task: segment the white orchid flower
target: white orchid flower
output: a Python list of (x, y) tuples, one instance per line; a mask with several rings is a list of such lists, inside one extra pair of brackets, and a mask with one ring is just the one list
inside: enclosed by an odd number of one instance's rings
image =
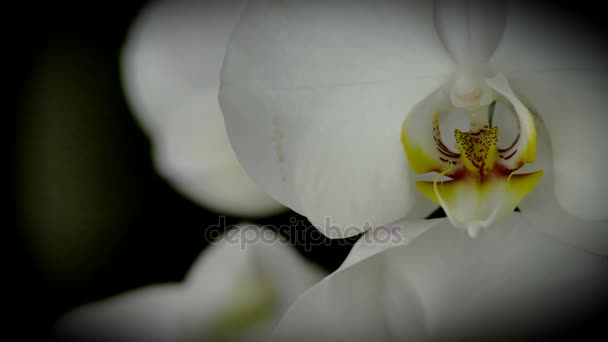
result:
[(122, 73), (126, 95), (136, 117), (152, 140), (154, 164), (161, 175), (183, 194), (203, 206), (222, 213), (248, 217), (260, 217), (275, 214), (285, 209), (255, 185), (242, 169), (229, 143), (217, 98), (219, 87), (220, 70), (229, 36), (244, 5), (244, 0), (206, 2), (165, 0), (152, 3), (145, 8), (134, 23), (127, 38), (122, 55)]
[(201, 254), (188, 273), (183, 283), (152, 285), (75, 309), (60, 320), (56, 326), (57, 336), (67, 340), (82, 341), (192, 341), (215, 340), (267, 340), (276, 324), (296, 297), (321, 279), (323, 275), (319, 269), (305, 260), (274, 231), (242, 223), (238, 228), (232, 229)]
[[(223, 66), (220, 100), (230, 140), (245, 170), (275, 199), (306, 217), (329, 237), (350, 236), (367, 230), (341, 268), (300, 297), (278, 327), (277, 337), (337, 337), (364, 340), (373, 337), (467, 338), (548, 333), (552, 323), (574, 324), (572, 320), (603, 300), (602, 290), (608, 283), (608, 220), (608, 183), (602, 175), (608, 164), (602, 154), (608, 147), (608, 121), (603, 104), (608, 56), (596, 31), (558, 9), (519, 3), (400, 1), (266, 1), (251, 1), (233, 34)], [(429, 214), (431, 199), (444, 209), (447, 219), (415, 220)], [(430, 175), (417, 182), (413, 173)]]

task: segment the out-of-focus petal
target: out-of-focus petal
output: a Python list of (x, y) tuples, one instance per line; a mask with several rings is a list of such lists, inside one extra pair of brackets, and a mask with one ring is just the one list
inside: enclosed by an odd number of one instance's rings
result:
[(111, 341), (122, 342), (141, 340), (156, 342), (165, 342), (173, 341), (177, 332), (176, 328), (181, 310), (180, 304), (185, 291), (179, 284), (170, 285), (166, 284), (147, 287), (135, 290), (95, 303), (81, 307), (71, 312), (60, 321), (55, 328), (55, 332), (62, 341), (92, 341), (107, 342)]
[(482, 66), (486, 64), (494, 52), (500, 41), (504, 28), (507, 12), (506, 4), (500, 1), (443, 0), (445, 1), (435, 1), (435, 23), (439, 37), (454, 60), (466, 67)]
[(253, 338), (267, 339), (278, 321), (297, 297), (325, 276), (319, 268), (307, 262), (283, 239), (276, 232), (251, 225), (242, 224), (240, 229), (235, 229), (226, 233), (206, 255), (198, 260), (186, 278), (188, 297), (192, 299), (184, 304), (184, 309), (188, 318), (179, 330), (184, 334), (190, 334), (189, 338), (201, 337), (200, 332), (201, 324), (212, 329), (207, 337), (211, 338), (224, 337), (242, 337), (246, 340)]
[(192, 267), (183, 284), (163, 285), (135, 290), (104, 301), (83, 306), (71, 312), (59, 321), (56, 330), (59, 337), (76, 341), (87, 338), (97, 341), (195, 341), (224, 338), (251, 340), (255, 339), (266, 340), (279, 320), (296, 297), (323, 277), (322, 271), (301, 258), (276, 232), (251, 225), (242, 224), (239, 228), (231, 230), (201, 255)]
[(159, 1), (145, 8), (132, 27), (125, 45), (122, 57), (122, 72), (126, 94), (135, 115), (152, 139), (155, 165), (159, 172), (181, 192), (196, 202), (219, 212), (250, 217), (263, 216), (276, 213), (283, 208), (257, 187), (246, 175), (240, 166), (229, 143), (218, 102), (219, 76), (229, 36), (244, 5), (242, 0), (191, 2)]
[(371, 337), (393, 337), (403, 339), (474, 339), (530, 337), (557, 334), (574, 326), (596, 310), (605, 308), (607, 298), (604, 290), (608, 284), (608, 262), (605, 258), (591, 254), (548, 237), (528, 222), (525, 217), (516, 213), (502, 223), (484, 231), (474, 240), (464, 232), (453, 228), (447, 220), (420, 235), (414, 243), (388, 250), (335, 273), (329, 276), (299, 297), (280, 323), (275, 333), (280, 339), (293, 334), (303, 340), (309, 336), (321, 339), (347, 337), (351, 340), (365, 340)]
[(121, 62), (123, 82), (127, 92), (127, 99), (133, 107), (137, 119), (149, 130), (157, 130), (167, 123), (171, 123), (174, 116), (169, 112), (197, 91), (213, 90), (218, 88), (220, 71), (231, 31), (236, 24), (240, 13), (245, 4), (245, 0), (211, 1), (176, 1), (158, 0), (152, 2), (143, 9), (130, 28), (122, 51)]
[(259, 1), (250, 3), (232, 37), (223, 70), (220, 100), (230, 138), (239, 159), (249, 174), (273, 197), (306, 217), (330, 237), (339, 237), (350, 226), (349, 235), (402, 218), (407, 214), (414, 201), (407, 163), (399, 145), (399, 133), (403, 117), (413, 105), (444, 82), (453, 64), (435, 33), (431, 2), (371, 1), (332, 2), (318, 1)]

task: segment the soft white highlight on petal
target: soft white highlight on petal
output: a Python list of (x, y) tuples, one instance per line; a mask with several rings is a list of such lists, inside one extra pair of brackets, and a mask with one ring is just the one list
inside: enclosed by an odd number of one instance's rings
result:
[(435, 2), (434, 18), (438, 35), (454, 60), (464, 67), (483, 67), (490, 58), (499, 44), (503, 32), (506, 19), (507, 9), (503, 2), (495, 1), (455, 0), (440, 0)]
[(605, 112), (605, 97), (608, 90), (605, 80), (608, 76), (608, 72), (570, 72), (553, 72), (513, 74), (510, 78), (514, 88), (527, 100), (544, 122), (548, 131), (552, 149), (555, 193), (559, 203), (566, 212), (585, 220), (608, 220), (608, 212), (605, 207), (608, 202), (608, 182), (605, 177), (605, 173), (608, 168), (608, 162), (605, 156), (608, 149), (608, 117)]
[(607, 298), (604, 290), (608, 284), (608, 261), (547, 237), (528, 222), (525, 217), (516, 213), (493, 229), (483, 231), (477, 239), (472, 239), (464, 232), (452, 228), (447, 220), (420, 235), (414, 243), (388, 250), (329, 276), (299, 297), (280, 323), (275, 333), (279, 337), (287, 336), (291, 332), (302, 340), (311, 337), (325, 340), (338, 337), (356, 341), (378, 336), (384, 339), (448, 339), (453, 340), (535, 337), (544, 334), (559, 334), (561, 329), (567, 329), (594, 310), (605, 308)]
[(136, 117), (150, 136), (152, 141), (155, 165), (159, 172), (183, 194), (200, 204), (223, 213), (253, 217), (277, 213), (283, 208), (263, 192), (247, 177), (238, 162), (228, 140), (218, 102), (219, 76), (229, 36), (244, 5), (244, 0), (200, 2), (161, 1), (152, 4), (143, 11), (134, 24), (126, 42), (122, 57), (123, 80), (127, 96)]
[(348, 230), (351, 234), (402, 218), (408, 213), (414, 192), (408, 179), (407, 165), (399, 144), (399, 131), (403, 115), (421, 98), (439, 86), (447, 76), (453, 64), (436, 35), (432, 22), (432, 4), (426, 2), (366, 1), (333, 2), (317, 1), (256, 1), (251, 3), (234, 33), (223, 69), (220, 100), (230, 138), (239, 159), (249, 174), (276, 199), (305, 216), (327, 234), (326, 217), (343, 230), (351, 226), (360, 228)]
[[(603, 255), (608, 255), (608, 220), (584, 220), (566, 212), (557, 201), (555, 189), (561, 186), (556, 183), (555, 175), (553, 155), (559, 151), (552, 152), (545, 123), (537, 116), (536, 126), (538, 130), (537, 148), (537, 159), (529, 168), (545, 170), (545, 173), (536, 187), (519, 205), (521, 212), (529, 221), (533, 221), (538, 228), (549, 235), (560, 239), (579, 248)], [(603, 177), (589, 183), (596, 185), (603, 184)]]
[(230, 231), (200, 256), (188, 274), (183, 284), (160, 285), (134, 290), (107, 300), (83, 306), (69, 313), (58, 322), (56, 330), (59, 337), (77, 341), (83, 339), (99, 341), (193, 341), (222, 338), (250, 340), (254, 339), (265, 340), (288, 307), (297, 296), (322, 278), (323, 274), (315, 267), (305, 261), (284, 241), (273, 231), (244, 224), (241, 228)]

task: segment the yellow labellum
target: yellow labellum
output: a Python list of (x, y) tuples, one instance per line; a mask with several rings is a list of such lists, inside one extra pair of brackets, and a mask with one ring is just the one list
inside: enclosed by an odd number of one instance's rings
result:
[[(437, 172), (434, 182), (419, 181), (415, 184), (419, 191), (433, 201), (442, 206), (448, 218), (455, 226), (467, 229), (471, 236), (475, 236), (481, 228), (485, 228), (512, 212), (523, 198), (535, 187), (544, 172), (538, 171), (526, 174), (514, 174), (523, 164), (534, 162), (536, 150), (536, 132), (533, 118), (530, 112), (519, 100), (509, 86), (503, 75), (499, 74), (495, 77), (487, 80), (484, 87), (471, 90), (477, 96), (459, 96), (456, 104), (452, 103), (451, 107), (458, 105), (469, 113), (470, 123), (470, 132), (454, 131), (455, 149), (448, 147), (443, 143), (439, 126), (440, 117), (449, 113), (451, 108), (446, 105), (450, 98), (446, 89), (440, 89), (415, 106), (403, 122), (401, 139), (409, 164), (415, 173)], [(499, 100), (506, 100), (517, 116), (519, 132), (511, 145), (502, 149), (498, 147), (499, 127), (490, 127), (488, 117), (493, 110), (494, 102), (488, 104), (488, 99), (493, 99), (500, 95)], [(451, 179), (439, 181), (440, 175)], [(482, 104), (478, 99), (482, 97), (486, 100)]]

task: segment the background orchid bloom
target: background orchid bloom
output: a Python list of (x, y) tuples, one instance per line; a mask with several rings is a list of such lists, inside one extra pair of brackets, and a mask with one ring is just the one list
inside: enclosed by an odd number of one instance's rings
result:
[[(597, 31), (559, 9), (515, 3), (506, 4), (396, 1), (369, 2), (363, 1), (338, 2), (252, 1), (234, 32), (223, 67), (220, 100), (229, 136), (244, 169), (273, 197), (310, 220), (329, 237), (348, 236), (381, 226), (364, 234), (341, 269), (302, 295), (279, 325), (276, 336), (366, 339), (373, 337), (455, 337), (524, 336), (549, 333), (556, 322), (565, 330), (580, 318), (604, 308), (608, 271), (608, 214), (604, 207), (608, 199), (608, 182), (601, 176), (608, 164), (602, 156), (608, 147), (607, 124), (602, 97), (608, 90), (605, 85), (607, 52)], [(438, 89), (447, 85), (461, 68), (502, 74), (520, 101), (530, 110), (536, 129), (536, 160), (530, 166), (545, 173), (533, 191), (518, 204), (520, 211), (485, 229), (475, 240), (445, 219), (416, 221), (426, 200), (416, 196), (414, 180), (400, 142), (401, 124), (414, 107)], [(386, 230), (397, 235), (396, 241), (368, 238)], [(495, 122), (499, 128), (516, 133), (517, 123)]]
[(244, 0), (224, 1), (156, 1), (146, 7), (132, 26), (122, 54), (122, 71), (125, 90), (135, 116), (152, 140), (154, 161), (158, 172), (180, 192), (201, 205), (219, 212), (238, 216), (259, 217), (278, 213), (284, 208), (273, 200), (255, 185), (241, 168), (228, 140), (218, 102), (219, 74), (229, 36), (244, 5)]
[(56, 326), (57, 336), (62, 339), (78, 341), (190, 341), (213, 340), (266, 340), (290, 304), (296, 297), (323, 277), (323, 273), (314, 265), (306, 261), (274, 231), (242, 223), (238, 228), (230, 230), (201, 255), (187, 275), (183, 283), (152, 285), (75, 309), (60, 320)]

